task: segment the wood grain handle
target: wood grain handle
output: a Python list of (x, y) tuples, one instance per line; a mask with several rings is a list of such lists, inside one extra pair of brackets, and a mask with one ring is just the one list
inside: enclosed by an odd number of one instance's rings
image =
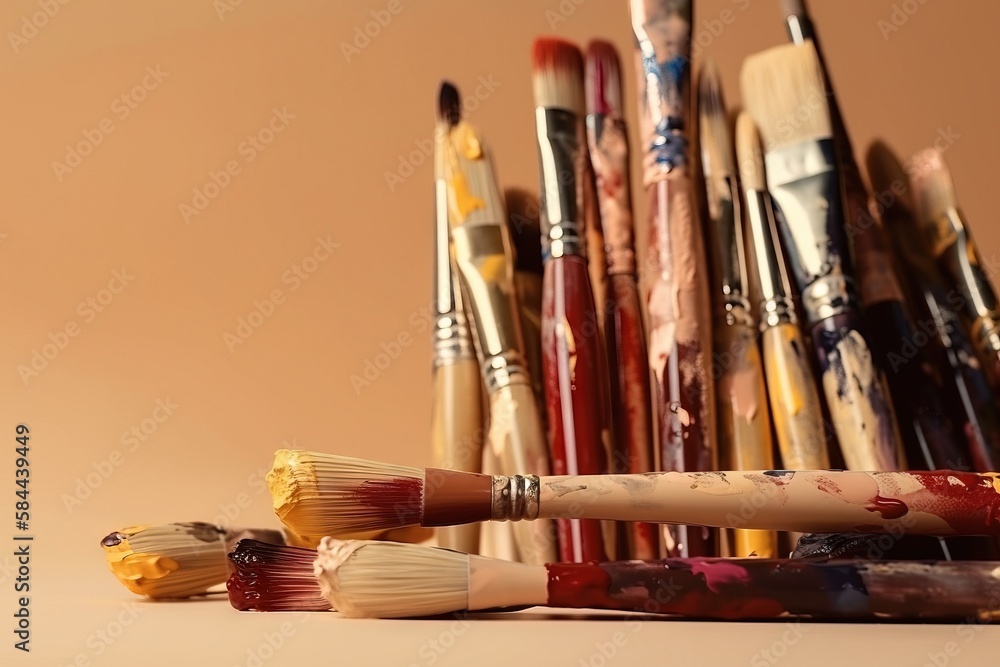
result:
[(764, 330), (762, 334), (763, 357), (769, 401), (783, 467), (787, 469), (825, 469), (830, 467), (822, 410), (816, 379), (813, 375), (806, 345), (798, 326), (793, 323), (783, 323)]
[[(601, 435), (603, 424), (603, 406), (601, 401), (600, 336), (586, 260), (578, 256), (564, 256), (548, 260), (545, 264), (543, 282), (542, 334), (543, 367), (553, 472), (557, 474), (599, 474), (607, 470)], [(558, 521), (560, 560), (575, 562), (603, 559), (605, 554), (600, 523), (571, 519)]]
[[(480, 472), (482, 467), (482, 452), (485, 435), (481, 394), (481, 377), (478, 361), (474, 358), (464, 358), (440, 365), (435, 369), (433, 379), (433, 396), (432, 439), (434, 467), (475, 472)], [(438, 542), (440, 546), (470, 553), (479, 553), (479, 524), (470, 524), (465, 526), (437, 528)]]

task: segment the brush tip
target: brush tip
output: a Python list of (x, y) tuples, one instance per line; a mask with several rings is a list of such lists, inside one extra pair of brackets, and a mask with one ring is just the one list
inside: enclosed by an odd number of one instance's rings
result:
[(459, 92), (456, 86), (448, 81), (442, 81), (439, 92), (438, 105), (438, 114), (440, 121), (447, 123), (450, 127), (456, 125), (461, 119), (461, 105)]
[(619, 58), (614, 45), (609, 42), (601, 40), (593, 40), (588, 44), (586, 58), (586, 75), (587, 109), (589, 114), (605, 114), (621, 116), (623, 112), (622, 103), (622, 91)]
[(932, 223), (949, 211), (957, 207), (957, 202), (952, 177), (940, 151), (934, 148), (929, 148), (914, 155), (910, 162), (909, 174), (913, 191), (913, 200), (918, 219), (924, 223)]
[(535, 105), (541, 107), (562, 108), (582, 115), (585, 110), (583, 95), (583, 55), (575, 44), (558, 38), (542, 37), (533, 42), (532, 76)]
[(739, 114), (736, 125), (736, 152), (740, 178), (743, 189), (762, 192), (766, 189), (763, 159), (760, 143), (760, 137), (755, 123), (750, 115), (744, 111)]
[(806, 12), (803, 0), (781, 0), (781, 11), (785, 17), (792, 16), (804, 16)]
[(230, 604), (239, 611), (322, 611), (330, 609), (330, 605), (322, 593), (313, 573), (313, 562), (316, 556), (316, 550), (267, 543), (252, 539), (239, 540), (233, 551), (228, 554), (228, 558), (233, 565), (233, 571), (226, 583)]
[(875, 193), (890, 193), (895, 197), (900, 198), (907, 207), (913, 205), (909, 200), (910, 191), (909, 179), (903, 166), (898, 157), (888, 144), (881, 140), (876, 140), (869, 146), (865, 158), (866, 165), (872, 189)]

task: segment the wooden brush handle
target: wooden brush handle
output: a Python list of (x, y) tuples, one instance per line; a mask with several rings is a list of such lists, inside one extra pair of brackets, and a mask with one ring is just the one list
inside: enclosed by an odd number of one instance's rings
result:
[(793, 323), (783, 323), (765, 329), (762, 333), (763, 356), (769, 399), (783, 467), (787, 469), (825, 469), (830, 467), (821, 405), (816, 380), (812, 372), (807, 348), (798, 326)]
[(995, 614), (996, 562), (882, 562), (739, 559), (671, 559), (644, 563), (628, 562), (547, 565), (548, 582), (548, 607), (607, 609), (731, 620), (759, 620), (787, 616), (802, 616), (816, 620), (949, 619), (966, 621)]
[[(613, 473), (643, 473), (654, 471), (654, 446), (653, 442), (649, 369), (637, 285), (633, 274), (611, 274), (609, 280), (611, 313), (606, 330), (612, 392), (618, 399), (613, 405), (613, 421), (618, 427), (615, 439), (615, 456), (608, 469)], [(632, 523), (623, 526), (628, 550), (627, 558), (646, 560), (657, 558), (660, 552), (658, 528), (652, 524)]]
[[(557, 474), (600, 474), (606, 470), (602, 439), (603, 413), (600, 390), (600, 338), (586, 259), (570, 255), (548, 259), (544, 267), (542, 320), (543, 367), (553, 472)], [(575, 562), (604, 559), (602, 528), (598, 522), (571, 519), (558, 521), (560, 560)]]
[[(539, 469), (550, 470), (549, 461), (545, 446), (545, 437), (538, 408), (530, 384), (525, 382), (516, 382), (497, 388), (490, 396), (490, 413), (491, 417), (488, 439), (503, 475), (522, 474)], [(552, 522), (544, 521), (536, 527), (535, 522), (518, 522), (513, 529), (521, 561), (526, 563), (539, 564), (556, 560), (555, 535)]]
[[(433, 408), (432, 431), (433, 459), (435, 467), (472, 472), (480, 472), (482, 467), (482, 451), (485, 434), (482, 410), (481, 387), (482, 383), (478, 361), (474, 358), (462, 358), (440, 365), (433, 372)], [(469, 553), (479, 553), (479, 524), (471, 524), (463, 526), (437, 528), (438, 545)]]
[(823, 533), (846, 532), (871, 533), (889, 532), (943, 536), (960, 535), (1000, 535), (1000, 474), (947, 471), (907, 472), (797, 471), (736, 471), (704, 473), (667, 472), (637, 476), (616, 475), (540, 478), (540, 518), (556, 518), (570, 515), (596, 519), (641, 521), (735, 528)]
[[(719, 435), (720, 465), (726, 469), (741, 470), (761, 470), (774, 468), (771, 431), (763, 369), (754, 328), (735, 323), (721, 326), (717, 331), (719, 337), (716, 344), (717, 400), (720, 431)], [(770, 558), (777, 556), (777, 536), (771, 531), (736, 530), (735, 535), (735, 556)]]
[(883, 378), (874, 365), (868, 342), (861, 333), (856, 315), (852, 313), (843, 313), (821, 321), (813, 327), (812, 337), (821, 372), (821, 382), (842, 453), (849, 469), (890, 471), (902, 469), (899, 457), (899, 440), (892, 408)]

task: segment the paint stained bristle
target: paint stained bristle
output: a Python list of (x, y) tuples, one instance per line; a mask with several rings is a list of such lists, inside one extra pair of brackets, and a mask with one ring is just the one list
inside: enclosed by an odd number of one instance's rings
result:
[(622, 89), (619, 60), (615, 47), (610, 42), (595, 40), (588, 44), (586, 60), (586, 84), (588, 113), (621, 116), (623, 112), (622, 99)]
[(230, 602), (235, 609), (242, 611), (325, 611), (332, 608), (322, 593), (314, 574), (315, 549), (276, 545), (244, 538), (227, 557), (233, 565), (233, 571), (226, 584)]
[(442, 81), (440, 88), (438, 110), (439, 118), (450, 126), (455, 126), (461, 121), (461, 103), (459, 91), (455, 85), (448, 81)]
[(532, 62), (533, 66), (532, 75), (534, 98), (536, 107), (561, 108), (582, 116), (585, 112), (583, 76), (583, 56), (578, 47), (564, 40), (553, 38), (539, 38), (534, 42)]

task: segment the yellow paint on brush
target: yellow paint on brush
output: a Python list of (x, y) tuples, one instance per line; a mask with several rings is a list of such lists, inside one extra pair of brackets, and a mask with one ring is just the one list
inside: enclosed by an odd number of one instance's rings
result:
[(141, 553), (134, 553), (127, 539), (114, 547), (105, 547), (105, 553), (109, 568), (119, 581), (127, 588), (134, 593), (142, 595), (150, 595), (154, 593), (159, 580), (180, 569), (180, 564), (172, 558), (157, 554)]
[(452, 212), (455, 217), (455, 223), (461, 224), (471, 212), (482, 208), (486, 205), (484, 200), (471, 194), (464, 172), (461, 167), (459, 156), (467, 160), (478, 160), (483, 158), (483, 151), (482, 146), (471, 125), (462, 121), (450, 131), (449, 150), (450, 174), (449, 185), (453, 193)]
[(271, 469), (267, 474), (266, 479), (272, 498), (273, 508), (278, 517), (282, 520), (296, 507), (303, 483), (311, 479), (315, 488), (315, 471), (312, 465), (301, 461), (297, 451), (281, 449), (275, 452), (275, 458)]
[(454, 171), (449, 183), (454, 195), (454, 212), (456, 216), (456, 222), (462, 223), (470, 213), (485, 206), (485, 201), (471, 194), (464, 173), (460, 171)]

